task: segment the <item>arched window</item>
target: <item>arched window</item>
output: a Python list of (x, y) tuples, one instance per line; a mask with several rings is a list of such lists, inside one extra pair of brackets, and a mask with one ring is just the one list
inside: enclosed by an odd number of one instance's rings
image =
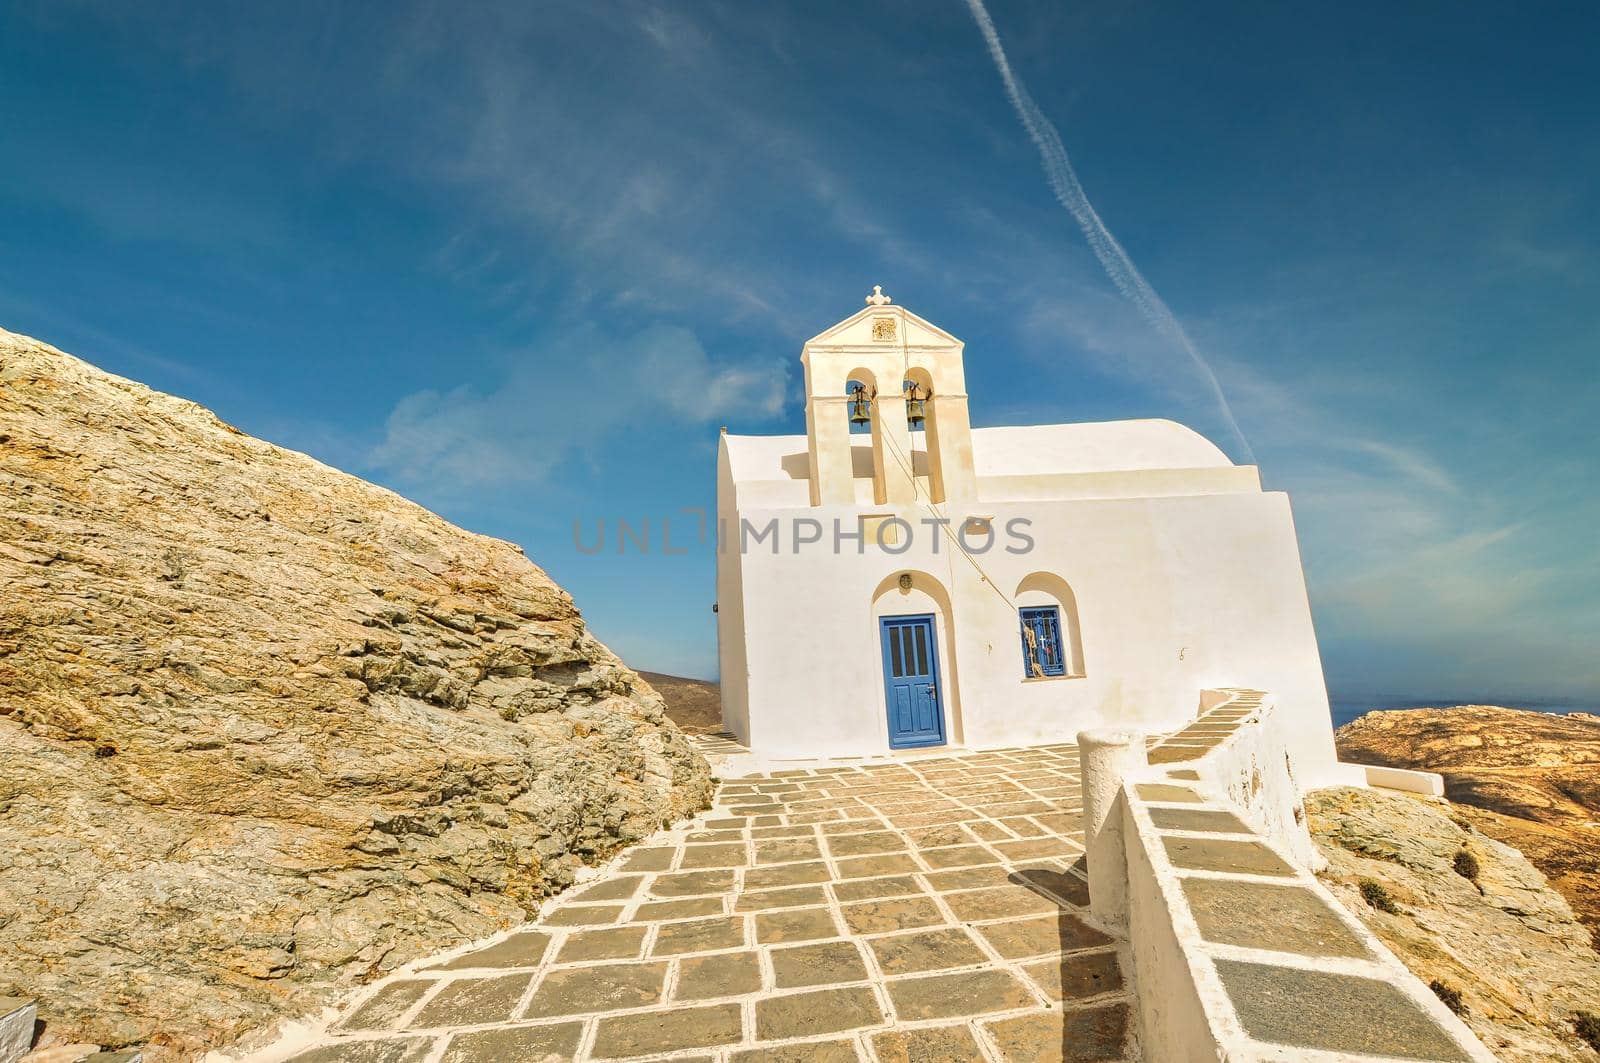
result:
[(1022, 679), (1037, 679), (1081, 677), (1086, 674), (1075, 594), (1065, 580), (1053, 573), (1030, 574), (1019, 584), (1015, 598), (1018, 610)]
[(865, 382), (851, 380), (846, 387), (848, 424), (850, 433), (865, 433), (871, 430), (872, 397)]
[(908, 427), (912, 431), (921, 431), (929, 427), (928, 422), (933, 416), (933, 406), (929, 401), (932, 397), (932, 387), (930, 374), (922, 367), (915, 367), (908, 371), (902, 383), (902, 388), (905, 396)]
[(869, 370), (857, 369), (850, 373), (845, 383), (846, 413), (850, 433), (871, 433), (874, 402), (877, 394), (876, 380)]

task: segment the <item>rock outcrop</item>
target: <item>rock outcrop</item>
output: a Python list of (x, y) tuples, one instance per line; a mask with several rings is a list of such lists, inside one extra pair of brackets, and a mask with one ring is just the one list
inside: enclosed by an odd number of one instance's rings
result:
[(1312, 836), (1330, 862), (1322, 877), (1408, 967), (1451, 1004), (1497, 1058), (1510, 1063), (1571, 1059), (1600, 1059), (1578, 1036), (1573, 1020), (1586, 1013), (1600, 1013), (1600, 958), (1565, 899), (1547, 886), (1544, 876), (1518, 851), (1479, 832), (1458, 815), (1458, 806), (1380, 790), (1332, 789), (1308, 794), (1306, 804)]
[(712, 783), (705, 763), (664, 715), (659, 697), (589, 634), (570, 598), (512, 544), (468, 533), (390, 492), (239, 432), (200, 407), (102, 372), (44, 344), (0, 330), (0, 940), (0, 994), (38, 998), (46, 1043), (146, 1044), (146, 1060), (185, 1058), (287, 1016), (312, 1012), (345, 989), (416, 957), (520, 922), (585, 865), (708, 803)]
[(1596, 945), (1600, 948), (1600, 717), (1584, 713), (1561, 715), (1477, 705), (1371, 713), (1337, 730), (1340, 759), (1439, 772), (1444, 776), (1447, 796), (1475, 828), (1520, 850), (1540, 869), (1590, 928)]

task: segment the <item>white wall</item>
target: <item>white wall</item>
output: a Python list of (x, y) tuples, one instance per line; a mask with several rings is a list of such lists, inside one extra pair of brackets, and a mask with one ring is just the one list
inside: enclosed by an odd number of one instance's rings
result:
[[(736, 537), (717, 558), (716, 589), (720, 695), (724, 728), (738, 736), (748, 747), (752, 742), (749, 712), (743, 581)], [(719, 444), (717, 529), (734, 528), (737, 535), (738, 522), (727, 438), (724, 434)]]
[[(853, 531), (861, 508), (845, 506), (743, 511), (742, 516), (758, 527), (778, 517), (782, 540), (777, 557), (764, 545), (741, 558), (742, 628), (735, 625), (730, 556), (718, 566), (724, 689), (729, 690), (730, 664), (744, 656), (749, 690), (730, 695), (727, 725), (739, 733), (737, 713), (749, 711), (749, 740), (758, 752), (812, 757), (885, 753), (889, 750), (873, 592), (885, 581), (908, 569), (946, 589), (951, 605), (942, 659), (949, 733), (976, 747), (1070, 740), (1084, 727), (1113, 723), (1160, 730), (1193, 717), (1203, 688), (1243, 686), (1272, 690), (1290, 726), (1298, 761), (1314, 766), (1335, 762), (1327, 702), (1287, 496), (1248, 492), (1159, 498), (977, 503), (969, 512), (994, 518), (1000, 541), (973, 566), (946, 542), (934, 553), (923, 507), (874, 507), (870, 512), (897, 513), (917, 528), (913, 548), (896, 557), (869, 545), (859, 556), (850, 542), (836, 556), (829, 541), (834, 518)], [(1069, 583), (1078, 601), (1085, 677), (1025, 681), (1015, 612), (995, 590), (1011, 598), (1022, 579), (1035, 571), (1055, 572)], [(1028, 518), (1036, 547), (1028, 554), (1005, 553), (1004, 527), (1011, 517)], [(796, 517), (821, 521), (825, 541), (794, 552), (789, 528)], [(728, 647), (742, 635), (742, 652)]]

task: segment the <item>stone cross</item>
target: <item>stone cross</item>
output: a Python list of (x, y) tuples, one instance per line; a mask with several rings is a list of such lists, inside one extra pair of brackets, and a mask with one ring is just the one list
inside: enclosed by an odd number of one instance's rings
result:
[(881, 285), (874, 285), (873, 294), (865, 298), (866, 304), (870, 306), (882, 306), (891, 303), (891, 298), (883, 294)]

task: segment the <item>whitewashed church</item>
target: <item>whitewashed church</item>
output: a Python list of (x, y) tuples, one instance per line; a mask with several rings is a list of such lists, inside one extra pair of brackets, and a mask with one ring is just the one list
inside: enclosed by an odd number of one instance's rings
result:
[(804, 344), (806, 436), (722, 436), (719, 453), (717, 594), (723, 724), (756, 754), (777, 758), (860, 757), (945, 747), (982, 748), (1069, 741), (1085, 728), (1119, 723), (1151, 731), (1175, 728), (1196, 715), (1202, 689), (1240, 686), (1271, 690), (1294, 731), (1296, 761), (1312, 768), (1335, 763), (1327, 698), (1288, 497), (1262, 490), (1257, 467), (1234, 465), (1219, 448), (1189, 428), (1164, 419), (971, 429), (963, 361), (964, 343), (876, 291), (863, 309)]

